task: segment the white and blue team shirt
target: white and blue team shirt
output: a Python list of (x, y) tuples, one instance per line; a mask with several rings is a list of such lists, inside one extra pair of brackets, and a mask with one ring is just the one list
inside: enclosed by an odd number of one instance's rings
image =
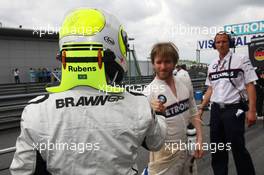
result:
[[(245, 91), (245, 85), (249, 83), (253, 82), (258, 79), (254, 69), (248, 57), (236, 54), (229, 51), (227, 55), (221, 60), (219, 58), (214, 60), (208, 67), (208, 72), (206, 82), (205, 84), (212, 87), (212, 93), (210, 101), (212, 102), (230, 104), (234, 103), (238, 103), (240, 99), (239, 91)], [(230, 83), (229, 77), (231, 78), (232, 82), (236, 85), (237, 89)], [(230, 67), (229, 70), (229, 63), (232, 56)]]
[(165, 81), (156, 78), (145, 88), (143, 93), (147, 96), (149, 101), (156, 99), (164, 103), (164, 105), (166, 108), (164, 115), (166, 119), (167, 126), (167, 130), (166, 141), (171, 142), (186, 141), (186, 128), (191, 118), (197, 114), (197, 109), (195, 101), (193, 95), (193, 90), (192, 85), (190, 81), (184, 77), (180, 77), (174, 76), (174, 80), (176, 89), (177, 96), (174, 95), (170, 88)]

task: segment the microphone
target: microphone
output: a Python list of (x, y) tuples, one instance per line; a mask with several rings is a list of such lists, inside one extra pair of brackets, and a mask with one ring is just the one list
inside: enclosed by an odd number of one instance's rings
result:
[(167, 102), (167, 100), (165, 96), (163, 95), (159, 95), (158, 98), (159, 102), (163, 104)]

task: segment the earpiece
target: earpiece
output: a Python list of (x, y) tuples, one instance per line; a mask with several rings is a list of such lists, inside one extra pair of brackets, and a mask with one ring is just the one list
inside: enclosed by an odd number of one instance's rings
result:
[(214, 41), (212, 45), (213, 48), (216, 49), (215, 41), (217, 36), (219, 35), (223, 35), (223, 34), (228, 36), (229, 48), (235, 48), (235, 38), (232, 37), (231, 34), (228, 33), (224, 31), (222, 31), (218, 32), (215, 36)]

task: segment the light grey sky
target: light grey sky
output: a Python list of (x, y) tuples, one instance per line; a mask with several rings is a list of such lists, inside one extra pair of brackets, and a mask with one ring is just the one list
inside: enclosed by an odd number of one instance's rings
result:
[[(181, 59), (195, 59), (196, 55), (195, 51), (197, 46), (197, 40), (212, 38), (214, 33), (207, 35), (204, 29), (221, 29), (224, 25), (241, 23), (264, 20), (264, 0), (223, 0), (219, 1), (199, 0), (131, 0), (43, 0), (0, 0), (0, 21), (3, 27), (17, 27), (21, 25), (25, 28), (33, 29), (36, 28), (59, 27), (62, 21), (64, 16), (69, 10), (80, 7), (91, 7), (105, 10), (116, 16), (123, 25), (129, 36), (136, 39), (130, 44), (134, 44), (139, 59), (146, 59), (149, 55), (152, 45), (160, 41), (170, 41), (175, 43), (178, 47), (180, 51), (180, 55)], [(201, 51), (201, 61), (209, 63), (216, 55), (216, 51), (211, 50)], [(184, 32), (184, 30), (189, 30), (194, 27), (199, 28), (202, 33), (196, 32)], [(237, 50), (246, 53), (247, 49), (244, 47)]]

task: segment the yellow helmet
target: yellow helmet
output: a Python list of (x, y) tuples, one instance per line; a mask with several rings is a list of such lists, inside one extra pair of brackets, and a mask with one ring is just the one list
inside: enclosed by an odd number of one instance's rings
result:
[(65, 18), (59, 33), (59, 40), (60, 56), (62, 63), (62, 78), (59, 86), (46, 88), (48, 92), (60, 92), (68, 90), (74, 87), (84, 85), (108, 92), (122, 92), (123, 88), (111, 86), (109, 84), (117, 83), (121, 82), (125, 72), (127, 71), (127, 66), (126, 55), (128, 46), (127, 41), (127, 35), (120, 23), (115, 17), (104, 11), (94, 9), (85, 8), (73, 10)]

